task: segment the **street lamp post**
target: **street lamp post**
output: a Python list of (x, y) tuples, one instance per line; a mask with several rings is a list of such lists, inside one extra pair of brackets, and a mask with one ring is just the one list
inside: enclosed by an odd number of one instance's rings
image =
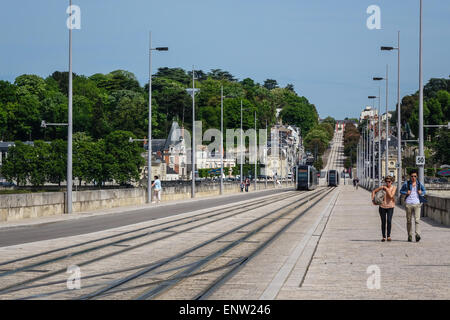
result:
[[(69, 28), (69, 77), (68, 100), (68, 138), (67, 167), (67, 212), (68, 214), (72, 213), (72, 144), (73, 122), (73, 117), (72, 119), (73, 111), (73, 105), (72, 70), (72, 28)], [(72, 21), (72, 0), (70, 0), (70, 21)]]
[(242, 186), (243, 178), (243, 158), (242, 143), (243, 145), (242, 134), (243, 133), (242, 130), (242, 111), (243, 111), (242, 104), (242, 98), (241, 101), (240, 109), (241, 117), (241, 123), (240, 140), (240, 158), (241, 162), (240, 167), (240, 182)]
[(397, 47), (384, 47), (386, 46), (381, 47), (381, 51), (388, 51), (397, 50), (398, 56), (398, 72), (397, 95), (397, 138), (398, 142), (397, 147), (397, 161), (398, 165), (397, 174), (397, 191), (396, 191), (398, 200), (400, 197), (400, 191), (402, 183), (402, 174), (401, 176), (402, 169), (401, 146), (401, 115), (400, 92), (400, 31), (398, 31), (398, 40)]
[(195, 89), (195, 72), (194, 67), (193, 65), (192, 74), (192, 89), (187, 89), (187, 91), (191, 91), (192, 97), (192, 144), (191, 148), (192, 152), (192, 175), (191, 194), (191, 198), (195, 198), (195, 158), (196, 154), (195, 135), (195, 94), (199, 89)]
[[(377, 81), (382, 80), (386, 80), (386, 137), (385, 146), (386, 150), (385, 165), (385, 177), (389, 176), (388, 175), (388, 162), (389, 146), (388, 142), (389, 138), (389, 127), (388, 106), (388, 65), (386, 65), (386, 76), (385, 78), (379, 77), (374, 77), (373, 80)], [(381, 144), (380, 146), (380, 151), (381, 149)], [(378, 178), (381, 179), (381, 176)], [(380, 135), (380, 139), (381, 141), (381, 137)], [(380, 183), (381, 185), (381, 180)]]
[[(371, 96), (367, 97), (370, 99), (374, 99), (378, 98), (378, 114), (377, 118), (378, 136), (378, 157), (377, 155), (378, 163), (378, 186), (381, 186), (381, 152), (380, 154), (381, 146), (381, 118), (380, 113), (381, 115), (381, 109), (380, 105), (381, 105), (380, 101), (381, 95), (381, 89), (379, 86), (379, 93), (378, 97), (376, 96)], [(374, 130), (374, 139), (375, 137), (375, 128)], [(375, 177), (375, 171), (374, 173), (374, 179)], [(374, 141), (374, 145), (375, 147), (375, 143)]]
[(256, 109), (254, 113), (255, 121), (255, 149), (256, 147), (255, 153), (256, 151), (255, 158), (255, 171), (254, 175), (255, 183), (254, 189), (256, 192), (257, 188), (257, 166), (258, 156), (258, 152), (257, 147), (258, 149), (257, 142), (257, 126)]
[(152, 56), (151, 54), (153, 50), (160, 51), (168, 51), (168, 47), (160, 47), (152, 48), (152, 33), (150, 30), (149, 35), (149, 103), (148, 126), (148, 143), (147, 147), (148, 151), (147, 156), (148, 167), (147, 178), (147, 203), (151, 203), (151, 196), (152, 174), (151, 158), (152, 156)]
[(221, 86), (221, 129), (220, 152), (221, 162), (220, 181), (220, 195), (223, 195), (223, 177), (224, 173), (223, 154), (223, 98), (223, 86)]
[[(420, 0), (420, 22), (419, 45), (419, 156), (424, 157), (424, 144), (423, 109), (423, 31), (422, 33), (423, 25), (423, 14), (422, 16), (423, 8), (423, 2), (424, 1)], [(419, 180), (422, 185), (424, 184), (424, 165), (419, 165)]]

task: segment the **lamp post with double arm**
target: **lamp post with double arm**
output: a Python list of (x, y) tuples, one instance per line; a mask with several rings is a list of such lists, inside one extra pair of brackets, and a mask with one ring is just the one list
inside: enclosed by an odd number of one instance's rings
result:
[(149, 37), (149, 102), (148, 125), (148, 142), (147, 146), (148, 150), (147, 157), (148, 166), (147, 175), (147, 203), (151, 203), (151, 196), (152, 174), (151, 160), (152, 154), (152, 55), (152, 51), (168, 51), (168, 47), (160, 47), (152, 48), (152, 33), (150, 30)]

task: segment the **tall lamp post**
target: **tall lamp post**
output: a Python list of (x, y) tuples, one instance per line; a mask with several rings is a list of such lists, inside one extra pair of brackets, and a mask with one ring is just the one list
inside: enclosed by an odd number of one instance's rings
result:
[(255, 149), (256, 147), (255, 153), (256, 151), (255, 158), (255, 170), (254, 177), (255, 181), (254, 188), (255, 192), (257, 189), (257, 168), (258, 156), (258, 152), (257, 147), (258, 149), (257, 142), (257, 124), (256, 109), (254, 113), (255, 127)]
[[(241, 158), (240, 175), (240, 181), (242, 184), (243, 180), (243, 154), (242, 150), (243, 142), (242, 137), (243, 139), (243, 117), (242, 113), (244, 110), (248, 110), (251, 108), (243, 108), (242, 102), (242, 98), (241, 100), (241, 106), (240, 110), (241, 114), (241, 123), (240, 140), (241, 142), (240, 147), (241, 155), (240, 160)], [(255, 112), (255, 132), (256, 130), (256, 110)], [(255, 179), (255, 185), (256, 183), (256, 177)], [(255, 168), (256, 170), (256, 166), (255, 164)], [(256, 132), (255, 133), (256, 135)], [(245, 151), (245, 148), (244, 149)]]
[(401, 146), (401, 115), (400, 92), (400, 31), (398, 31), (398, 38), (397, 47), (392, 47), (382, 46), (381, 49), (383, 51), (388, 51), (397, 50), (398, 62), (398, 72), (397, 95), (397, 138), (398, 142), (397, 147), (397, 161), (398, 165), (397, 174), (397, 198), (400, 199), (400, 190), (402, 183), (402, 174), (401, 176), (402, 169)]
[(224, 194), (223, 193), (223, 179), (224, 171), (223, 154), (224, 150), (223, 152), (223, 101), (224, 97), (223, 96), (223, 86), (221, 86), (221, 127), (220, 154), (221, 162), (220, 181), (220, 195)]
[[(67, 169), (67, 212), (68, 214), (72, 213), (72, 144), (73, 122), (72, 116), (73, 114), (73, 101), (72, 78), (72, 28), (69, 28), (69, 77), (68, 100), (68, 136)], [(72, 0), (70, 0), (70, 21), (72, 21)]]
[(195, 198), (195, 157), (196, 153), (195, 136), (195, 93), (201, 89), (195, 89), (195, 72), (194, 67), (193, 65), (192, 74), (192, 89), (186, 89), (187, 91), (191, 93), (192, 97), (192, 142), (191, 150), (192, 156), (192, 175), (191, 194), (191, 198)]
[[(422, 16), (423, 8), (423, 2), (424, 1), (420, 0), (420, 22), (419, 45), (419, 156), (424, 157), (424, 134), (423, 111), (423, 54), (423, 31), (422, 33), (423, 25), (423, 14)], [(419, 165), (419, 180), (422, 185), (424, 184), (424, 165)]]
[[(375, 176), (376, 178), (375, 169), (375, 135), (375, 115), (374, 115), (371, 122), (372, 126), (372, 138), (373, 136), (372, 143), (372, 170), (373, 184), (374, 189), (375, 187)], [(367, 98), (372, 100), (372, 105), (373, 109), (375, 108), (373, 100), (377, 98), (376, 96), (367, 96), (369, 97)], [(378, 114), (378, 119), (379, 121), (379, 112)], [(379, 126), (379, 122), (378, 121), (378, 126)]]
[(151, 196), (152, 174), (151, 158), (152, 156), (152, 55), (152, 51), (168, 51), (168, 47), (160, 47), (152, 48), (152, 33), (150, 30), (149, 35), (149, 107), (148, 130), (148, 149), (147, 160), (148, 164), (147, 181), (147, 203), (151, 203)]
[(386, 65), (386, 76), (385, 78), (379, 77), (374, 77), (373, 80), (378, 81), (382, 80), (386, 80), (386, 135), (385, 146), (386, 150), (385, 165), (385, 177), (389, 176), (388, 175), (388, 164), (389, 144), (388, 142), (389, 138), (389, 125), (388, 106), (388, 65)]
[(242, 104), (242, 98), (241, 101), (240, 107), (241, 119), (241, 123), (240, 140), (240, 163), (241, 161), (240, 168), (240, 182), (242, 186), (243, 178), (243, 160), (242, 143), (243, 145), (242, 134), (243, 133), (242, 130), (242, 111), (243, 111)]

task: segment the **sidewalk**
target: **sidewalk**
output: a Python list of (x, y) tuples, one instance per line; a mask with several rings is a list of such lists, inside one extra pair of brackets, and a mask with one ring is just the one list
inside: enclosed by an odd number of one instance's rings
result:
[[(281, 299), (450, 299), (450, 228), (437, 224), (428, 218), (422, 218), (420, 223), (422, 240), (418, 243), (407, 243), (406, 222), (406, 215), (403, 209), (395, 207), (391, 235), (393, 242), (381, 242), (381, 224), (377, 206), (371, 204), (369, 192), (363, 189), (355, 190), (349, 185), (340, 187), (340, 194), (314, 254), (303, 282), (286, 281), (276, 298)], [(380, 288), (369, 289), (367, 285), (374, 287), (375, 281), (367, 281), (375, 279), (373, 271), (367, 271), (369, 267), (380, 272)], [(296, 279), (295, 267), (289, 278)]]

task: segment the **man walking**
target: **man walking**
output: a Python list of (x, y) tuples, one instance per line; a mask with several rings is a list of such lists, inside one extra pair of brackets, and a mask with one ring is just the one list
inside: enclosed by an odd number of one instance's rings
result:
[(420, 233), (420, 226), (419, 226), (421, 207), (422, 203), (425, 202), (424, 196), (426, 192), (425, 188), (417, 179), (418, 174), (416, 169), (410, 173), (410, 180), (406, 181), (402, 187), (400, 193), (406, 196), (405, 201), (407, 222), (408, 242), (412, 242), (412, 216), (414, 216), (415, 224), (415, 234), (416, 242), (419, 242), (421, 238)]
[(153, 199), (152, 203), (155, 203), (155, 200), (159, 201), (158, 202), (158, 204), (161, 200), (161, 182), (158, 177), (159, 176), (154, 176), (155, 180), (153, 184), (152, 183), (152, 187), (154, 187), (154, 201)]

